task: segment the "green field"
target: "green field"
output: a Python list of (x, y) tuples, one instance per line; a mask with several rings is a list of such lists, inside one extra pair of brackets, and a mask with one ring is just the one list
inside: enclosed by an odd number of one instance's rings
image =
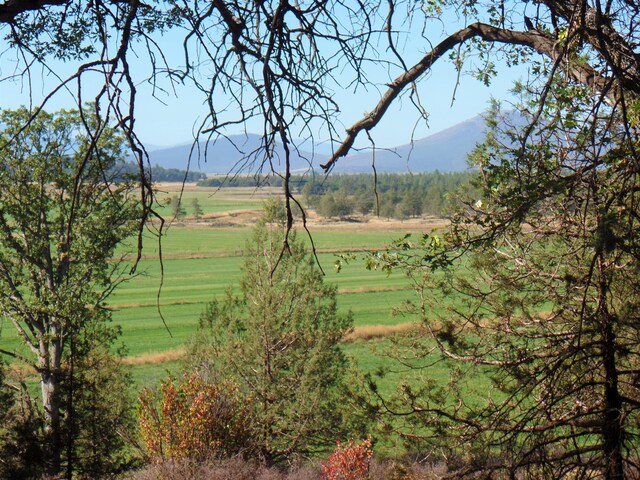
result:
[[(213, 196), (210, 189), (184, 192), (188, 217), (179, 221), (169, 222), (161, 237), (162, 256), (159, 255), (159, 239), (152, 228), (145, 233), (142, 259), (133, 278), (119, 286), (109, 298), (108, 304), (113, 312), (113, 321), (123, 331), (116, 347), (124, 346), (136, 391), (156, 385), (170, 374), (179, 374), (186, 345), (197, 332), (199, 319), (208, 302), (225, 294), (228, 288), (235, 289), (242, 274), (243, 251), (252, 231), (252, 219), (256, 218), (267, 195), (257, 195), (248, 189), (224, 190)], [(391, 326), (416, 320), (410, 317), (393, 315), (393, 311), (405, 301), (415, 299), (410, 280), (400, 271), (388, 275), (382, 272), (366, 270), (363, 258), (344, 263), (340, 272), (333, 266), (340, 253), (382, 249), (407, 233), (422, 233), (430, 227), (423, 228), (415, 222), (406, 226), (372, 222), (311, 225), (310, 231), (317, 251), (318, 261), (325, 273), (325, 281), (337, 286), (339, 311), (344, 314), (351, 311), (356, 329), (367, 330), (368, 326)], [(421, 375), (442, 384), (448, 383), (450, 373), (445, 364), (436, 361), (435, 357), (420, 360), (430, 365), (426, 370), (411, 369), (392, 358), (395, 348), (384, 327), (373, 339), (345, 341), (343, 348), (360, 374), (354, 378), (362, 380), (364, 374), (371, 374), (381, 394), (388, 396), (406, 381), (415, 385), (422, 384)], [(2, 349), (20, 351), (28, 357), (30, 353), (18, 338), (12, 325), (6, 320), (0, 326), (0, 345)], [(189, 199), (197, 197), (206, 217), (198, 221), (189, 217)], [(390, 440), (377, 445), (377, 450), (390, 455), (403, 451)], [(245, 215), (245, 219), (232, 225), (215, 220)], [(127, 246), (122, 246), (118, 256), (133, 252), (136, 238)], [(31, 388), (37, 394), (37, 380), (34, 374), (26, 379)], [(302, 231), (297, 233), (311, 246), (309, 236)], [(123, 270), (128, 271), (130, 265), (125, 262)], [(180, 193), (175, 190), (166, 197)]]
[[(178, 364), (174, 357), (162, 354), (182, 348), (196, 332), (200, 315), (207, 303), (235, 286), (241, 274), (242, 254), (247, 239), (251, 233), (251, 225), (219, 227), (206, 220), (196, 222), (188, 218), (165, 229), (162, 238), (162, 261), (158, 253), (158, 237), (148, 232), (144, 236), (143, 260), (139, 263), (136, 276), (119, 287), (109, 299), (114, 322), (122, 328), (121, 342), (125, 345), (137, 384), (142, 386), (153, 382)], [(362, 229), (347, 229), (338, 224), (311, 231), (318, 252), (318, 260), (326, 275), (326, 281), (337, 285), (340, 312), (352, 311), (355, 326), (391, 325), (411, 320), (391, 315), (393, 309), (412, 296), (410, 281), (400, 272), (389, 275), (365, 269), (362, 261), (346, 264), (338, 274), (334, 267), (336, 253), (381, 248), (408, 231), (400, 228), (379, 230), (364, 224)], [(212, 195), (215, 189), (183, 192), (188, 215), (190, 199), (197, 197), (206, 216), (245, 210), (258, 210), (266, 197), (249, 189), (228, 189)], [(357, 342), (345, 345), (346, 350), (359, 360), (364, 369), (372, 372), (382, 360), (374, 358), (370, 349), (376, 342)], [(2, 327), (2, 348), (9, 350), (23, 347), (9, 322)], [(166, 198), (180, 193), (173, 187), (174, 191), (167, 190)], [(300, 231), (301, 236), (310, 244), (307, 234)]]

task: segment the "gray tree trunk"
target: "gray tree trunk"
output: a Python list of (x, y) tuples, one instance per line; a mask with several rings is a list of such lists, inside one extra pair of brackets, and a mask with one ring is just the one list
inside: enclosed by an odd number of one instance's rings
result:
[(41, 388), (44, 417), (44, 449), (46, 473), (51, 476), (57, 476), (61, 471), (61, 458), (62, 446), (61, 423), (61, 369), (62, 347), (61, 340), (57, 339), (52, 342), (40, 341), (40, 366)]

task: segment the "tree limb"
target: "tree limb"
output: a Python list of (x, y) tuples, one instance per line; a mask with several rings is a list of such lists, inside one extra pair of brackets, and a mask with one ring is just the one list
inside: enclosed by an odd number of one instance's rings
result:
[(613, 74), (624, 89), (640, 94), (640, 54), (634, 52), (633, 48), (626, 39), (621, 36), (612, 24), (611, 15), (592, 6), (584, 5), (580, 2), (569, 2), (554, 0), (544, 0), (543, 2), (553, 14), (563, 18), (568, 22), (570, 34), (578, 34), (605, 59)]
[[(456, 46), (472, 38), (477, 37), (485, 41), (530, 47), (543, 55), (555, 60), (561, 59), (564, 53), (564, 49), (554, 38), (538, 30), (520, 31), (505, 29), (482, 23), (475, 23), (449, 36), (423, 57), (418, 63), (395, 79), (389, 86), (374, 109), (363, 118), (347, 129), (347, 134), (345, 138), (328, 161), (320, 166), (326, 171), (330, 170), (339, 158), (347, 155), (354, 143), (359, 133), (364, 130), (369, 131), (379, 123), (389, 107), (405, 88), (414, 82), (427, 71), (446, 53)], [(586, 63), (566, 64), (562, 66), (575, 80), (591, 87), (600, 92), (609, 92), (608, 95), (614, 95), (611, 85), (611, 80), (602, 76), (594, 69)]]
[(68, 4), (68, 0), (8, 0), (0, 5), (0, 23), (10, 23), (14, 21), (15, 17), (22, 13), (29, 11), (41, 10), (47, 6), (56, 6)]

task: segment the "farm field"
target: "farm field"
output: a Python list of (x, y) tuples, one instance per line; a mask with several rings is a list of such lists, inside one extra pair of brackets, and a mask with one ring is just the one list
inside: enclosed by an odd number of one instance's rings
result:
[[(119, 289), (110, 299), (114, 314), (114, 321), (122, 327), (123, 337), (136, 381), (140, 386), (155, 382), (178, 364), (181, 350), (197, 330), (199, 317), (207, 303), (235, 285), (241, 274), (243, 248), (265, 199), (280, 192), (276, 189), (255, 190), (242, 188), (222, 189), (188, 187), (183, 193), (183, 204), (188, 213), (186, 219), (171, 223), (162, 239), (162, 258), (164, 277), (158, 304), (157, 299), (160, 286), (160, 263), (156, 239), (150, 235), (146, 240), (144, 255), (138, 271), (145, 272)], [(325, 222), (310, 214), (309, 227), (320, 263), (325, 273), (325, 281), (337, 285), (339, 310), (343, 313), (352, 312), (356, 329), (365, 329), (371, 326), (391, 327), (411, 320), (405, 317), (392, 315), (392, 310), (412, 295), (410, 281), (400, 272), (389, 275), (366, 270), (361, 260), (345, 265), (338, 274), (334, 267), (337, 253), (379, 249), (408, 232), (421, 233), (438, 225), (434, 221), (389, 222), (371, 218), (366, 221)], [(371, 352), (371, 346), (380, 350), (384, 339), (366, 342), (359, 340), (345, 344), (345, 350), (360, 362), (365, 371), (375, 371), (385, 360)], [(202, 221), (195, 222), (190, 217), (189, 204), (196, 197), (204, 212)], [(166, 186), (167, 199), (176, 194), (176, 186)], [(310, 244), (307, 233), (299, 230), (298, 234)], [(166, 326), (158, 314), (158, 305)], [(162, 212), (168, 217), (169, 211)]]
[[(113, 309), (113, 321), (123, 329), (120, 341), (126, 347), (128, 363), (139, 388), (154, 382), (176, 367), (186, 344), (197, 331), (199, 318), (207, 303), (234, 287), (241, 275), (242, 251), (265, 199), (276, 194), (277, 190), (259, 190), (241, 188), (219, 189), (187, 186), (181, 195), (188, 216), (179, 220), (171, 219), (168, 205), (160, 210), (168, 220), (162, 236), (162, 261), (158, 252), (158, 238), (152, 232), (145, 234), (143, 257), (137, 268), (137, 275), (119, 287), (109, 299), (109, 307)], [(425, 219), (402, 222), (391, 222), (373, 219), (338, 222), (324, 222), (310, 214), (309, 227), (320, 263), (325, 273), (325, 281), (337, 285), (339, 310), (343, 313), (352, 312), (357, 333), (361, 329), (374, 337), (378, 337), (397, 325), (409, 322), (409, 318), (392, 315), (392, 310), (412, 295), (410, 282), (400, 271), (390, 275), (365, 269), (362, 260), (346, 264), (338, 274), (334, 267), (337, 253), (379, 249), (408, 232), (421, 233), (438, 225), (438, 221)], [(345, 344), (345, 350), (357, 359), (365, 371), (373, 371), (381, 366), (384, 360), (372, 354), (371, 347), (379, 348), (385, 342), (379, 338), (372, 341), (357, 340)], [(1, 331), (3, 348), (20, 348), (20, 342), (10, 324), (5, 324)], [(161, 202), (181, 193), (179, 183), (159, 186)], [(196, 197), (203, 211), (202, 219), (194, 219), (189, 210), (192, 199)], [(302, 230), (299, 234), (310, 244), (309, 236)]]

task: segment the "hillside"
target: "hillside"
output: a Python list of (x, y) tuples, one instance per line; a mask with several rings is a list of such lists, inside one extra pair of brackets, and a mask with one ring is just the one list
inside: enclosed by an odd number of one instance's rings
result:
[[(378, 149), (375, 153), (375, 163), (377, 172), (401, 173), (409, 171), (414, 172), (431, 172), (437, 170), (444, 172), (459, 172), (467, 169), (467, 155), (472, 151), (476, 144), (482, 141), (485, 129), (484, 120), (481, 116), (477, 116), (422, 139), (416, 140), (411, 144), (402, 145), (392, 149)], [(353, 173), (358, 172), (371, 172), (372, 154), (370, 150), (350, 155), (338, 163), (336, 171)]]
[[(467, 169), (466, 157), (477, 143), (481, 141), (484, 133), (484, 121), (481, 116), (477, 116), (449, 128), (409, 144), (403, 145), (390, 149), (378, 149), (375, 153), (377, 172), (428, 172), (438, 170), (442, 172), (462, 171)], [(202, 172), (224, 174), (231, 172), (248, 173), (257, 171), (263, 157), (260, 150), (261, 136), (253, 134), (220, 137), (215, 143), (194, 145), (186, 144), (150, 151), (151, 164), (168, 168), (185, 168), (191, 157), (190, 169)], [(365, 150), (353, 154), (339, 161), (334, 169), (336, 173), (351, 173), (372, 172), (372, 150)], [(292, 152), (292, 168), (294, 172), (304, 173), (312, 167), (317, 170), (322, 162), (328, 157), (320, 152), (321, 148), (308, 148), (316, 153), (301, 150)], [(274, 170), (284, 170), (284, 151), (280, 146), (275, 153), (273, 163)]]

